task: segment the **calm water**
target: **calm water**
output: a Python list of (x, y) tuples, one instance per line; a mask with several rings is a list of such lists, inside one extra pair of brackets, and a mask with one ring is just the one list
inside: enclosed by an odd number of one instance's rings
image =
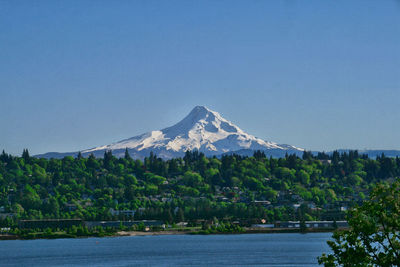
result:
[(317, 265), (316, 257), (329, 250), (326, 242), (330, 237), (331, 233), (314, 233), (310, 234), (259, 234), (225, 235), (195, 236), (188, 235), (148, 236), (101, 238), (73, 239), (13, 241), (0, 241), (0, 266), (135, 266), (139, 265), (146, 266), (213, 266), (217, 265), (236, 266), (308, 266)]

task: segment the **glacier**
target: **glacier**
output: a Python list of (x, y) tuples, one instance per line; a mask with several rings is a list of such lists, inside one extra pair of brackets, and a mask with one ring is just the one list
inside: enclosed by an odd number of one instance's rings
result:
[[(103, 156), (105, 151), (111, 150), (113, 154), (118, 157), (122, 157), (127, 149), (133, 158), (143, 158), (153, 152), (159, 157), (166, 159), (183, 156), (187, 150), (197, 150), (208, 156), (218, 155), (235, 152), (245, 151), (245, 155), (257, 150), (261, 150), (267, 153), (282, 156), (286, 153), (291, 154), (302, 154), (304, 149), (289, 145), (282, 145), (272, 142), (263, 140), (247, 133), (231, 122), (222, 117), (219, 113), (204, 106), (196, 106), (186, 117), (176, 124), (167, 128), (150, 132), (107, 145), (86, 149), (81, 151), (82, 156), (86, 156), (93, 153), (97, 157)], [(68, 155), (75, 156), (78, 152), (61, 153), (52, 152), (37, 156), (48, 158), (52, 157), (59, 158)]]

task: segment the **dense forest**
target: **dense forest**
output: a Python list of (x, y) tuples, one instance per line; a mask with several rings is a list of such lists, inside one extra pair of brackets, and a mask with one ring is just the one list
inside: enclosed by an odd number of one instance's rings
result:
[(385, 181), (389, 182), (400, 177), (400, 158), (390, 158), (382, 155), (373, 160), (355, 151), (344, 153), (335, 152), (330, 155), (322, 153), (315, 155), (306, 151), (301, 158), (291, 154), (279, 159), (265, 157), (264, 152), (258, 151), (251, 157), (232, 155), (208, 158), (196, 151), (186, 153), (184, 157), (167, 160), (163, 160), (152, 154), (142, 161), (132, 159), (127, 151), (122, 159), (114, 157), (110, 151), (105, 153), (103, 158), (96, 158), (92, 155), (86, 158), (79, 155), (75, 158), (49, 159), (30, 157), (28, 150), (24, 150), (20, 158), (3, 152), (0, 157), (0, 226), (12, 225), (22, 219), (67, 218), (78, 218), (88, 221), (102, 220), (155, 219), (170, 223), (185, 221), (209, 220), (215, 218), (232, 221), (239, 220), (251, 220), (255, 221), (263, 219), (268, 222), (283, 220), (342, 220), (347, 209), (360, 203), (367, 198), (370, 190), (375, 183)]

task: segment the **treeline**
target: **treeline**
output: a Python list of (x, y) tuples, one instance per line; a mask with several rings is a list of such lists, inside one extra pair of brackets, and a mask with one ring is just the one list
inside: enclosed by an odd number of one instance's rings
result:
[(24, 150), (20, 158), (3, 152), (0, 156), (0, 215), (0, 225), (15, 225), (19, 219), (63, 218), (80, 218), (86, 220), (133, 219), (122, 213), (113, 214), (111, 211), (131, 210), (135, 212), (134, 219), (154, 219), (170, 222), (205, 220), (216, 218), (227, 220), (248, 219), (265, 219), (270, 222), (278, 220), (298, 220), (329, 219), (344, 218), (340, 206), (350, 206), (360, 202), (367, 197), (371, 186), (380, 181), (389, 181), (400, 176), (400, 159), (382, 156), (372, 159), (355, 151), (344, 153), (335, 152), (331, 155), (320, 153), (314, 156), (311, 152), (305, 152), (301, 158), (291, 154), (279, 159), (266, 157), (263, 152), (257, 150), (252, 157), (233, 155), (207, 158), (204, 154), (195, 151), (186, 153), (184, 157), (167, 160), (163, 160), (152, 154), (142, 161), (132, 159), (127, 150), (123, 158), (115, 158), (110, 151), (106, 151), (103, 158), (96, 158), (92, 155), (86, 158), (79, 154), (76, 158), (50, 159), (30, 157), (28, 150)]

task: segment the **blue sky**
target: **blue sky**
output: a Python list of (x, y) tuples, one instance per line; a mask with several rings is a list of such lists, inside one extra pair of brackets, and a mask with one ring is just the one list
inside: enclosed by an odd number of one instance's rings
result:
[(11, 1), (0, 1), (0, 148), (14, 154), (20, 154), (23, 148), (29, 148), (32, 154), (53, 151), (75, 151), (109, 143), (149, 131), (163, 128), (178, 122), (196, 105), (204, 105), (218, 112), (249, 133), (266, 140), (290, 144), (313, 150), (329, 150), (343, 148), (400, 149), (400, 1), (391, 0), (281, 1), (121, 1)]

